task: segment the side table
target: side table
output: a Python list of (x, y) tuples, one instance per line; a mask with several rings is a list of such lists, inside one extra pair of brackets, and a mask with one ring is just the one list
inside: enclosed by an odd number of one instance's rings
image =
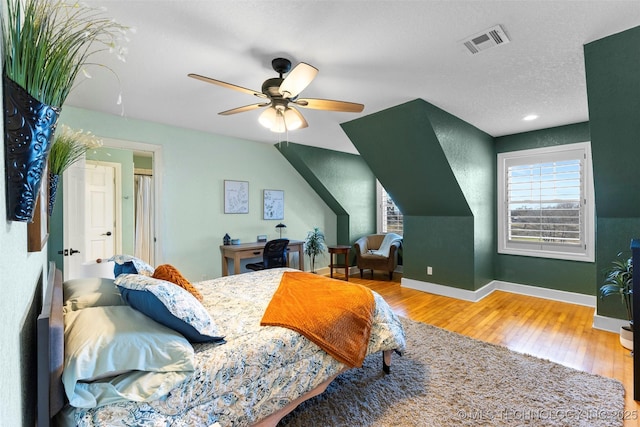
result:
[[(349, 279), (349, 272), (348, 257), (351, 247), (350, 245), (336, 245), (332, 246), (327, 246), (330, 257), (330, 274), (333, 279), (333, 269), (344, 268), (345, 272), (345, 278), (347, 282)], [(344, 255), (344, 263), (338, 263), (338, 255)]]

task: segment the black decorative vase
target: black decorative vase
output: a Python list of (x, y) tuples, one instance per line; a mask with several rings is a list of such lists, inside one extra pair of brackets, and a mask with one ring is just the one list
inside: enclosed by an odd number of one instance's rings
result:
[(32, 222), (35, 204), (53, 138), (60, 109), (43, 104), (31, 96), (27, 91), (3, 74), (3, 95), (5, 143), (6, 191), (7, 220)]
[(47, 174), (49, 179), (48, 182), (49, 187), (48, 190), (48, 215), (51, 216), (54, 208), (56, 196), (60, 175), (51, 173)]

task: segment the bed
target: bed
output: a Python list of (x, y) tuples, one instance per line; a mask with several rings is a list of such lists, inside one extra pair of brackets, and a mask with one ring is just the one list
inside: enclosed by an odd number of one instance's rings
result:
[[(275, 326), (261, 326), (261, 320), (278, 290), (283, 277), (298, 270), (281, 268), (224, 277), (194, 284), (195, 291), (202, 297), (202, 304), (219, 330), (220, 336), (209, 342), (190, 342), (193, 349), (193, 369), (187, 369), (183, 377), (177, 377), (175, 386), (158, 398), (142, 402), (127, 400), (104, 400), (95, 407), (82, 408), (70, 406), (68, 378), (63, 385), (64, 343), (62, 333), (66, 316), (68, 324), (71, 316), (63, 313), (62, 284), (59, 275), (51, 274), (42, 313), (38, 320), (39, 384), (45, 390), (39, 390), (38, 426), (61, 425), (95, 426), (138, 425), (205, 426), (275, 426), (279, 420), (305, 400), (323, 392), (331, 381), (344, 371), (353, 367), (324, 351), (314, 342), (292, 329)], [(398, 318), (379, 294), (372, 292), (374, 305), (370, 335), (366, 347), (366, 354), (380, 353), (384, 372), (389, 372), (392, 351), (402, 351), (405, 344), (404, 332)], [(130, 307), (107, 307), (103, 310), (125, 310)], [(95, 383), (110, 382), (111, 378), (96, 378)], [(75, 312), (86, 313), (96, 308), (90, 307)], [(78, 396), (71, 394), (74, 402)]]

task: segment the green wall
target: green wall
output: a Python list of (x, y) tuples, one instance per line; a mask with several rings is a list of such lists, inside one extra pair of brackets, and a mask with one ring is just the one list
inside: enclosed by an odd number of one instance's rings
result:
[[(351, 154), (291, 143), (283, 143), (275, 145), (283, 155), (333, 211), (337, 218), (337, 244), (352, 245), (359, 237), (376, 232), (376, 178), (360, 156)], [(353, 262), (353, 253), (349, 261)]]
[[(495, 279), (503, 281), (592, 295), (596, 295), (596, 264), (592, 263), (500, 254), (495, 254)], [(506, 152), (568, 144), (589, 141), (590, 137), (588, 122), (494, 138), (496, 154)]]
[(134, 154), (133, 157), (133, 161), (135, 169), (136, 168), (147, 169), (152, 170), (153, 168), (153, 160), (151, 156), (139, 156)]
[[(161, 249), (156, 255), (156, 264), (169, 263), (177, 267), (189, 280), (195, 281), (221, 276), (221, 257), (219, 248), (225, 233), (244, 242), (255, 242), (258, 234), (266, 234), (270, 239), (279, 236), (275, 226), (280, 220), (263, 220), (263, 189), (283, 189), (285, 196), (285, 218), (281, 221), (287, 225), (282, 237), (303, 241), (309, 230), (318, 225), (325, 233), (329, 244), (336, 244), (336, 216), (323, 200), (316, 194), (300, 175), (272, 145), (111, 115), (70, 107), (64, 107), (60, 120), (71, 127), (86, 129), (106, 140), (128, 141), (151, 144), (161, 147), (162, 160), (153, 166), (161, 189), (161, 198), (157, 207), (160, 217), (157, 235)], [(224, 214), (223, 195), (223, 180), (240, 180), (249, 182), (249, 214)], [(328, 259), (319, 259), (318, 268), (328, 264)], [(51, 233), (62, 233), (61, 227)], [(311, 264), (305, 259), (307, 269)]]
[[(494, 227), (495, 208), (491, 201), (495, 191), (495, 159), (492, 137), (456, 117), (425, 101), (419, 99), (342, 124), (343, 129), (404, 214), (403, 277), (471, 290), (478, 289), (493, 279)], [(433, 275), (426, 276), (426, 266), (433, 267)]]
[[(640, 237), (640, 169), (638, 165), (640, 152), (640, 26), (587, 44), (584, 48), (591, 137), (594, 162), (594, 182), (596, 201), (598, 237), (596, 266), (599, 272), (607, 268), (618, 252), (624, 251), (628, 253), (631, 239)], [(617, 297), (599, 301), (597, 314), (622, 317), (622, 307)], [(604, 279), (601, 272), (598, 276), (598, 284)]]

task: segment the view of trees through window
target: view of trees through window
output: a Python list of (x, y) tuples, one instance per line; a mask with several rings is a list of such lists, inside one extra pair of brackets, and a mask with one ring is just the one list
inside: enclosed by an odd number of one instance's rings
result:
[(380, 231), (384, 233), (396, 233), (403, 236), (403, 216), (399, 209), (386, 191), (379, 184), (379, 203)]
[(537, 164), (513, 166), (508, 168), (508, 203), (510, 240), (553, 243), (567, 245), (580, 245), (581, 238), (581, 160), (572, 160)]

